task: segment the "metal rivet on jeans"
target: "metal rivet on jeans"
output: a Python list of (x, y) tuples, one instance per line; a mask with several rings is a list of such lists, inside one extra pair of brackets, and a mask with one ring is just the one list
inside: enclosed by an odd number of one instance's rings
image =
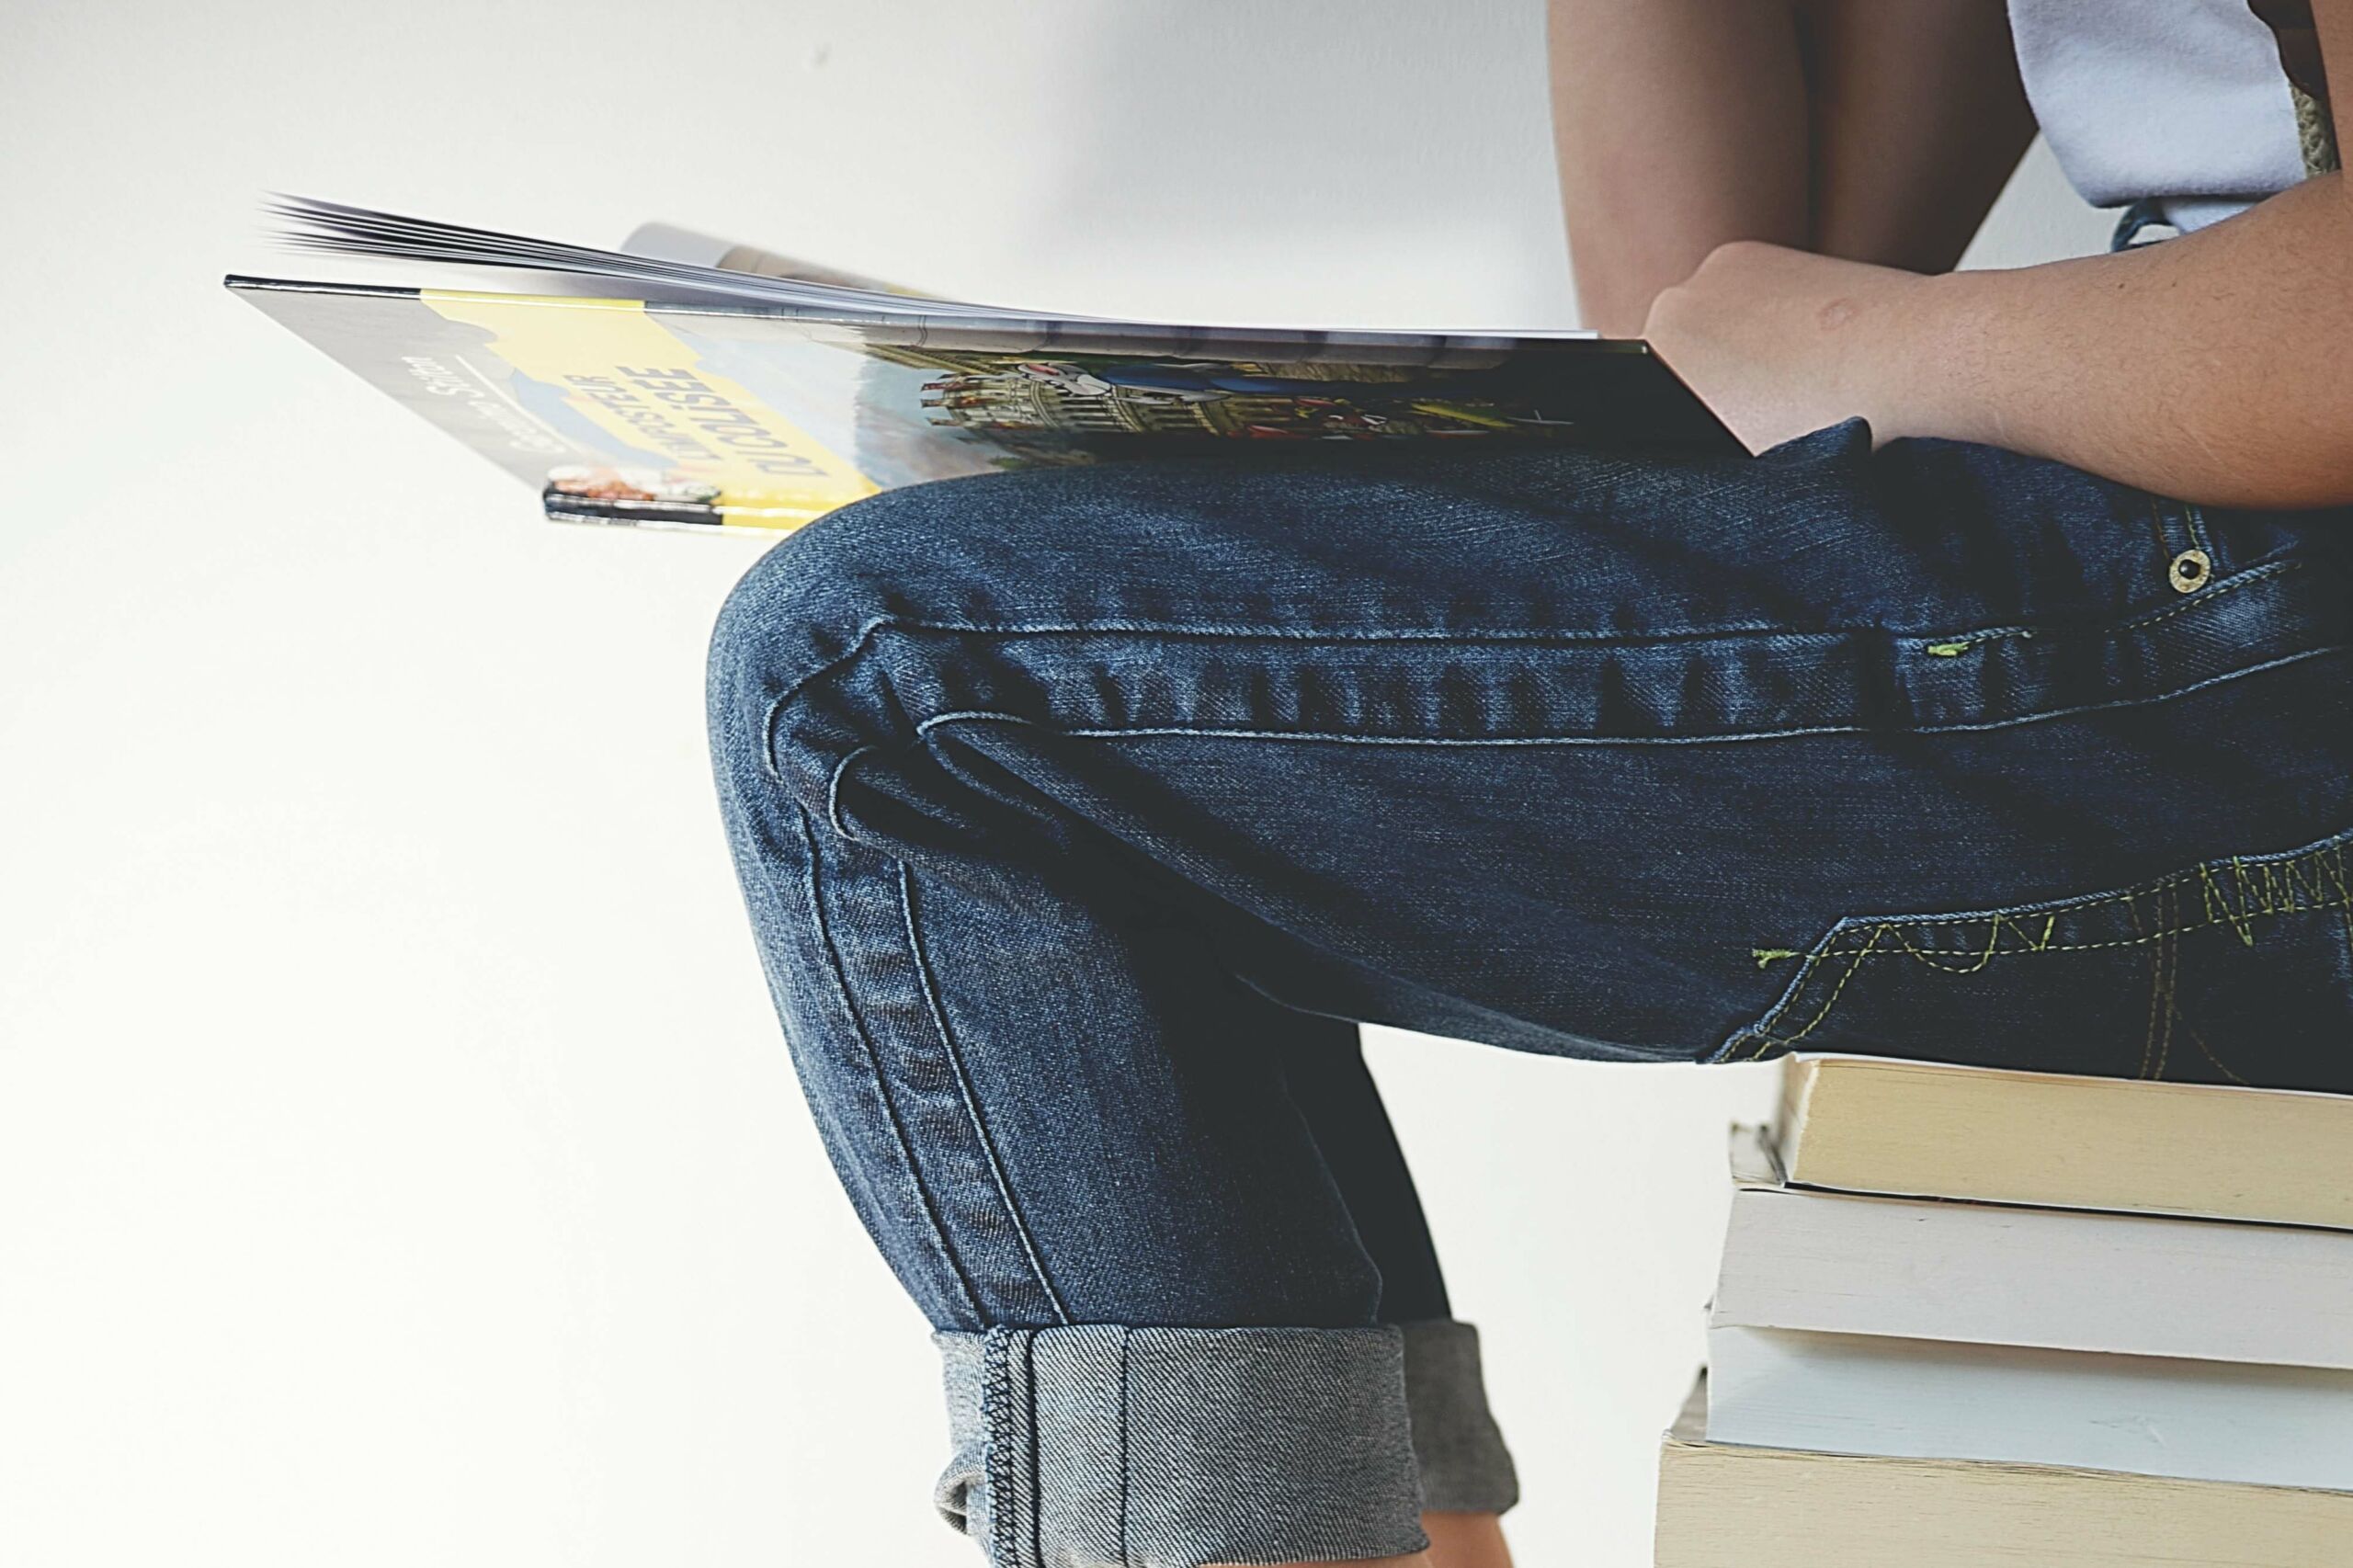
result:
[(2175, 556), (2170, 563), (2168, 575), (2171, 585), (2179, 593), (2191, 594), (2205, 585), (2211, 578), (2211, 560), (2205, 551), (2191, 548)]

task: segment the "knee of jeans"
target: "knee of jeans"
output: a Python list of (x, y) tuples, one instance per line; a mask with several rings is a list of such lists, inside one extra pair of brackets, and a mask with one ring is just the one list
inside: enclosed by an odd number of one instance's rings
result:
[[(870, 654), (890, 627), (957, 620), (974, 596), (986, 593), (985, 562), (976, 563), (956, 550), (963, 485), (933, 484), (886, 492), (836, 511), (779, 543), (749, 567), (727, 597), (713, 626), (707, 665), (712, 748), (722, 767), (754, 770), (790, 784), (818, 779), (851, 750), (889, 742), (904, 724), (904, 706), (888, 699), (886, 676), (866, 676)], [(781, 722), (815, 704), (824, 709), (809, 722)]]

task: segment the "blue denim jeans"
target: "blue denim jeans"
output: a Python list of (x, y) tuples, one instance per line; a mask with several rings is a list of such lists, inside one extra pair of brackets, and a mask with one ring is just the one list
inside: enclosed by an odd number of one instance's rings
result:
[(827, 517), (765, 556), (729, 601), (714, 640), (710, 708), (724, 814), (783, 1028), (840, 1177), (883, 1254), (940, 1333), (956, 1450), (938, 1501), (1005, 1568), (1348, 1558), (1416, 1551), (1418, 1509), (1506, 1507), (1515, 1484), (1400, 1153), (1358, 1051), (1355, 1019), (1574, 1058), (1689, 1064), (1827, 1049), (2102, 1074), (2353, 1090), (2353, 516), (2202, 510), (2008, 451), (1870, 437), (1848, 422), (1745, 462), (1510, 446), (1161, 461), (993, 476), (890, 492)]

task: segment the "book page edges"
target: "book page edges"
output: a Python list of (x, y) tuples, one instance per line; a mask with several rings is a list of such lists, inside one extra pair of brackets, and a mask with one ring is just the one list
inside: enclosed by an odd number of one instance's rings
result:
[(1798, 1167), (1805, 1148), (1805, 1129), (1810, 1117), (1812, 1096), (1821, 1058), (1793, 1054), (1783, 1061), (1780, 1091), (1775, 1124), (1768, 1131), (1778, 1163), (1785, 1175), (1791, 1175)]
[(2353, 1098), (2305, 1091), (2145, 1082), (1853, 1056), (1790, 1059), (1775, 1145), (1791, 1184), (1827, 1189), (2353, 1229)]

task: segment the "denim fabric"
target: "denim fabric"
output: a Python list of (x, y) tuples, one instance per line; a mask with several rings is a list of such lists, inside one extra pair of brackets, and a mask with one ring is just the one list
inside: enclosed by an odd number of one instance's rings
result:
[(1400, 1329), (1221, 1329), (1082, 1326), (939, 1335), (958, 1450), (936, 1494), (943, 1515), (986, 1546), (997, 1568), (1087, 1568), (1108, 1563), (1181, 1568), (1199, 1563), (1349, 1559), (1408, 1554), (1427, 1544), (1415, 1520), (1422, 1506), (1400, 1372)]
[[(1745, 462), (1506, 446), (1162, 461), (1006, 474), (890, 492), (828, 517), (765, 556), (729, 600), (713, 643), (711, 715), (723, 811), (787, 1041), (851, 1201), (936, 1328), (1007, 1346), (996, 1399), (983, 1378), (958, 1419), (985, 1461), (957, 1495), (1000, 1564), (1214, 1562), (1232, 1528), (1275, 1559), (1327, 1551), (1336, 1518), (1384, 1551), (1415, 1537), (1395, 1457), (1411, 1442), (1421, 1485), (1509, 1493), (1483, 1436), (1461, 1480), (1440, 1480), (1457, 1434), (1490, 1432), (1472, 1357), (1365, 1356), (1366, 1331), (1452, 1317), (1429, 1237), (1349, 1019), (1586, 1059), (1685, 1063), (1823, 1048), (2101, 1074), (2353, 1090), (2353, 517), (2204, 511), (2034, 459), (1954, 442), (1872, 442), (1849, 422)], [(1108, 1485), (1103, 1436), (1148, 1399), (1180, 1407), (1188, 1441)], [(1283, 1423), (1312, 1364), (1347, 1422)], [(1155, 1338), (1151, 1389), (1134, 1381), (1142, 1330), (1265, 1331)], [(1330, 1505), (1250, 1493), (1290, 1467)], [(1258, 1381), (1219, 1372), (1235, 1346), (1271, 1369)], [(1138, 1555), (1142, 1516), (1168, 1527)]]
[(1412, 1443), (1426, 1510), (1502, 1514), (1519, 1500), (1517, 1471), (1487, 1402), (1478, 1332), (1470, 1324), (1446, 1320), (1400, 1324), (1405, 1403), (1410, 1420)]
[[(948, 1522), (988, 1545), (999, 1563), (1045, 1568), (1073, 1563), (1225, 1562), (1402, 1555), (1426, 1545), (1412, 1521), (1418, 1509), (1504, 1513), (1518, 1497), (1514, 1466), (1485, 1402), (1475, 1330), (1443, 1320), (1363, 1330), (1060, 1328), (938, 1334), (955, 1454), (936, 1486), (935, 1504)], [(1044, 1542), (1082, 1549), (1075, 1557), (1047, 1556)], [(1219, 1457), (1214, 1467), (1197, 1462), (1205, 1440)]]

